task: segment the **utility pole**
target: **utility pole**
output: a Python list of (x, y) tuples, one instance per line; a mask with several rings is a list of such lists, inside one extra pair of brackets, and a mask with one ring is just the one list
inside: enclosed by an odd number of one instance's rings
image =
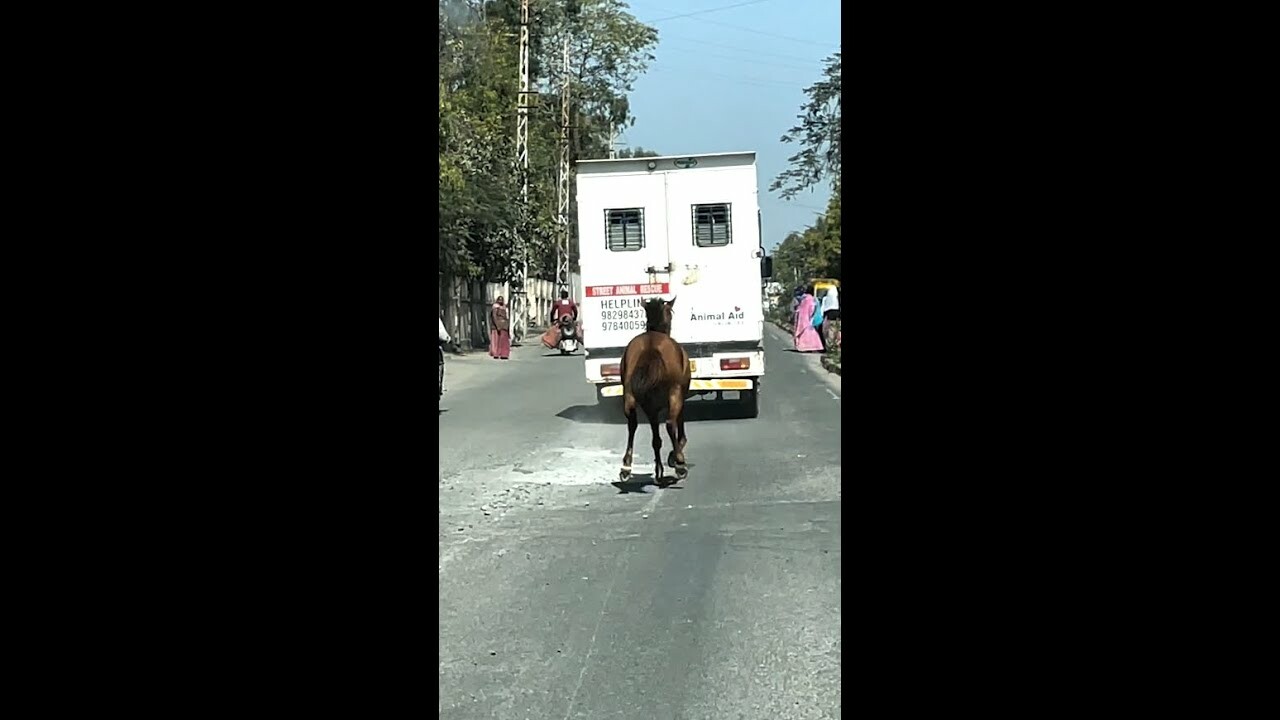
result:
[[(517, 104), (516, 160), (521, 186), (520, 205), (521, 217), (528, 217), (528, 184), (529, 168), (528, 127), (530, 82), (529, 0), (521, 0), (519, 52), (519, 64), (520, 82)], [(527, 295), (524, 288), (527, 282), (528, 266), (527, 245), (531, 228), (522, 221), (517, 230), (521, 244), (519, 266), (511, 288), (511, 334), (513, 343), (518, 343), (524, 339), (528, 318)]]
[(569, 143), (570, 115), (570, 83), (569, 38), (565, 37), (563, 47), (563, 74), (561, 88), (561, 121), (559, 155), (557, 233), (556, 281), (558, 290), (569, 290), (569, 263), (570, 229), (569, 218), (571, 174)]

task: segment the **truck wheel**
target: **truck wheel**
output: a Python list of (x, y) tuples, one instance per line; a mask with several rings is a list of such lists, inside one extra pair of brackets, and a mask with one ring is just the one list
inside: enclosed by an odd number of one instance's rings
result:
[(754, 389), (749, 391), (743, 391), (744, 395), (742, 400), (743, 406), (743, 416), (746, 418), (757, 418), (759, 410), (758, 397), (758, 390)]

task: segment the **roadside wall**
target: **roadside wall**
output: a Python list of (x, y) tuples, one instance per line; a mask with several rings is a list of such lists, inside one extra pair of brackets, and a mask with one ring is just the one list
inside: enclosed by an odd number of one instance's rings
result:
[[(499, 295), (505, 297), (510, 305), (512, 299), (509, 283), (488, 283), (441, 277), (438, 309), (449, 333), (464, 349), (488, 348), (488, 309)], [(539, 278), (531, 278), (525, 283), (529, 303), (526, 309), (525, 326), (530, 329), (541, 329), (547, 326), (552, 303), (558, 296), (554, 282)], [(579, 304), (582, 300), (582, 289), (580, 273), (571, 273), (569, 280), (571, 295)]]

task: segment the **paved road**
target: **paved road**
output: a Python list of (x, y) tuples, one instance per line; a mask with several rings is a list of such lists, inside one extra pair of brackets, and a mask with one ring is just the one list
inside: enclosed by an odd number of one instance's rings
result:
[(840, 595), (839, 378), (820, 369), (817, 358), (789, 352), (781, 332), (769, 325), (766, 346), (767, 373), (757, 419), (718, 419), (712, 407), (704, 407), (687, 426), (689, 478), (662, 491), (653, 487), (649, 428), (642, 419), (636, 438), (635, 483), (616, 487), (627, 430), (619, 407), (596, 404), (593, 388), (584, 381), (582, 357), (559, 357), (539, 346), (516, 348), (510, 361), (493, 361), (482, 353), (449, 360), (440, 422), (439, 711), (441, 718), (695, 720), (840, 718)]

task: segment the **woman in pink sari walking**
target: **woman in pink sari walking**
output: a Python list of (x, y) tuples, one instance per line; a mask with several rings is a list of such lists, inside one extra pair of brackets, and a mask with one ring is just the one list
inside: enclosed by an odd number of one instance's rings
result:
[(798, 352), (806, 352), (821, 351), (823, 348), (821, 339), (813, 325), (813, 316), (817, 309), (817, 304), (813, 295), (813, 286), (809, 285), (806, 289), (800, 300), (793, 318), (794, 329), (793, 333), (795, 348)]
[(498, 296), (491, 308), (489, 320), (490, 324), (490, 343), (489, 354), (495, 359), (508, 360), (510, 351), (510, 318), (509, 311), (502, 296)]

